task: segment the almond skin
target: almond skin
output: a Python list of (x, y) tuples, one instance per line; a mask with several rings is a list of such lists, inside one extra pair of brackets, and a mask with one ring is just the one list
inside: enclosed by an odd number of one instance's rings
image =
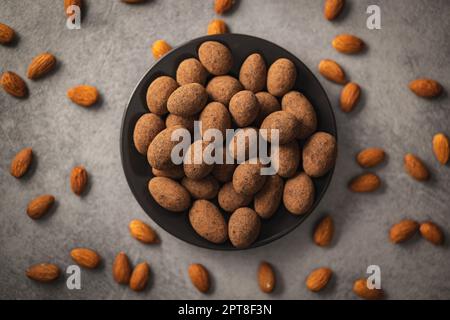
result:
[(306, 285), (308, 289), (314, 292), (316, 292), (320, 291), (325, 288), (331, 278), (332, 274), (332, 270), (328, 268), (318, 268), (310, 273), (306, 280)]
[(7, 25), (0, 23), (0, 44), (8, 44), (12, 42), (15, 36), (15, 33), (13, 29)]
[(214, 6), (214, 10), (217, 14), (221, 15), (230, 10), (234, 3), (234, 0), (215, 0)]
[(157, 235), (153, 229), (148, 225), (142, 221), (140, 220), (134, 219), (136, 220), (132, 220), (129, 224), (129, 230), (132, 237), (144, 243), (148, 244), (152, 244), (159, 243), (159, 239)]
[(444, 235), (441, 229), (434, 223), (430, 221), (427, 221), (420, 224), (420, 228), (419, 228), (421, 236), (430, 242), (435, 245), (442, 245), (444, 241)]
[(333, 20), (340, 14), (345, 3), (345, 1), (343, 0), (326, 0), (324, 6), (324, 17), (329, 21)]
[(437, 133), (433, 138), (432, 144), (433, 148), (433, 151), (438, 161), (443, 165), (447, 164), (449, 160), (450, 154), (450, 145), (448, 137), (442, 133)]
[(94, 269), (97, 268), (100, 263), (101, 259), (100, 255), (95, 251), (91, 249), (85, 248), (76, 248), (72, 250), (70, 254), (72, 258), (76, 263), (82, 267), (90, 269)]
[(60, 271), (59, 267), (54, 264), (46, 263), (40, 263), (42, 264), (37, 264), (32, 266), (28, 268), (26, 272), (26, 276), (31, 279), (40, 282), (50, 282), (55, 280), (59, 277), (60, 273)]
[(344, 72), (340, 65), (334, 61), (329, 59), (325, 59), (320, 62), (318, 67), (320, 74), (329, 80), (339, 84), (343, 84), (347, 83), (347, 80)]
[(128, 256), (123, 252), (120, 252), (116, 257), (113, 264), (112, 271), (113, 277), (116, 282), (120, 284), (129, 284), (130, 279), (131, 275), (131, 267)]
[(316, 226), (314, 231), (313, 238), (314, 242), (319, 246), (323, 247), (327, 246), (331, 243), (334, 233), (334, 223), (331, 217), (329, 216), (325, 216)]
[(405, 170), (410, 176), (419, 181), (424, 181), (428, 180), (430, 175), (428, 170), (427, 168), (421, 160), (416, 156), (412, 154), (406, 154), (404, 158), (404, 166)]
[(210, 287), (210, 283), (209, 274), (207, 270), (203, 265), (199, 264), (191, 264), (188, 269), (188, 274), (192, 283), (200, 292), (204, 293), (208, 292), (208, 291)]
[(28, 89), (25, 82), (24, 81), (20, 76), (15, 73), (10, 71), (7, 71), (2, 74), (0, 81), (1, 86), (2, 86), (5, 91), (6, 92), (11, 95), (18, 98), (23, 98), (27, 95), (28, 91)]
[(147, 285), (149, 277), (149, 273), (150, 271), (149, 266), (146, 262), (142, 262), (135, 267), (131, 275), (129, 285), (132, 290), (136, 291), (140, 291), (144, 290)]
[(83, 166), (77, 166), (72, 169), (70, 179), (71, 190), (77, 195), (80, 196), (84, 191), (86, 187), (88, 181), (88, 177), (87, 172)]
[(379, 148), (367, 148), (358, 153), (357, 157), (356, 155), (356, 160), (359, 165), (364, 168), (370, 168), (376, 166), (384, 161), (385, 157), (385, 153), (383, 149)]
[(52, 70), (56, 64), (56, 60), (55, 56), (49, 53), (42, 53), (35, 57), (32, 61), (28, 68), (27, 75), (28, 78), (33, 80), (41, 77)]
[(76, 5), (76, 6), (80, 7), (81, 10), (82, 6), (82, 0), (64, 0), (64, 8), (66, 16), (70, 16), (72, 13), (68, 12), (70, 13), (67, 12), (68, 7), (72, 5)]
[(152, 52), (155, 59), (156, 60), (160, 58), (172, 49), (172, 48), (166, 41), (162, 40), (158, 40), (154, 42), (152, 46)]
[(338, 52), (346, 54), (353, 54), (358, 53), (362, 51), (365, 45), (363, 41), (359, 38), (353, 35), (347, 34), (343, 34), (336, 36), (332, 42), (332, 45)]
[(74, 103), (84, 107), (90, 107), (96, 103), (98, 101), (99, 95), (97, 88), (93, 86), (87, 85), (78, 85), (68, 90), (67, 93), (68, 98)]
[(213, 19), (209, 24), (207, 30), (207, 35), (224, 34), (228, 32), (228, 29), (226, 24), (223, 20), (219, 19)]
[(361, 90), (359, 85), (353, 82), (351, 82), (344, 86), (344, 87), (341, 92), (340, 101), (340, 107), (342, 111), (347, 113), (352, 111), (358, 102), (360, 97)]
[(24, 148), (16, 154), (12, 161), (11, 160), (10, 171), (11, 175), (17, 178), (19, 178), (23, 176), (28, 170), (32, 161), (33, 156), (32, 149), (30, 148)]
[(442, 86), (436, 81), (431, 79), (425, 78), (421, 78), (423, 79), (417, 79), (410, 82), (409, 86), (410, 90), (416, 94), (417, 96), (427, 98), (434, 98), (438, 96), (442, 93)]
[(416, 233), (419, 228), (419, 224), (415, 221), (413, 220), (405, 219), (392, 226), (389, 233), (390, 241), (395, 244), (403, 242), (409, 239)]
[(274, 271), (271, 265), (267, 262), (263, 262), (259, 265), (258, 274), (258, 283), (261, 291), (265, 293), (270, 293), (274, 290), (276, 282), (275, 272)]
[(358, 176), (352, 179), (349, 184), (349, 189), (354, 192), (361, 193), (372, 192), (376, 190), (380, 187), (381, 183), (381, 181), (379, 177), (375, 174), (371, 173), (366, 173)]
[(27, 208), (27, 213), (30, 218), (34, 219), (38, 219), (42, 217), (43, 215), (47, 213), (52, 206), (54, 204), (55, 200), (54, 196), (46, 194), (47, 195), (42, 195), (37, 197), (29, 202)]
[(383, 299), (384, 295), (384, 291), (381, 289), (369, 289), (367, 286), (367, 279), (359, 279), (354, 282), (353, 291), (353, 292), (361, 298), (368, 300), (378, 300)]

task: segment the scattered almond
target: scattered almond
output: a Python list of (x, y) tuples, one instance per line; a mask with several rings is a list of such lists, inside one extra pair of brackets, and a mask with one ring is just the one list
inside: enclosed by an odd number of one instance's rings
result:
[(171, 50), (172, 50), (172, 48), (166, 41), (162, 40), (158, 40), (154, 42), (152, 46), (152, 52), (155, 59), (159, 59), (160, 58)]
[(64, 8), (66, 16), (69, 16), (73, 14), (70, 10), (68, 13), (67, 9), (72, 5), (75, 5), (81, 8), (82, 8), (82, 0), (64, 0)]
[(366, 173), (358, 176), (352, 179), (349, 184), (349, 187), (351, 191), (359, 193), (372, 192), (376, 190), (380, 187), (381, 183), (381, 181), (379, 177), (375, 174), (371, 173)]
[(26, 96), (28, 91), (28, 89), (25, 82), (24, 81), (20, 76), (15, 73), (10, 71), (7, 71), (2, 74), (0, 81), (1, 85), (6, 92), (11, 95), (18, 98), (22, 98)]
[(364, 168), (370, 168), (376, 166), (384, 161), (385, 155), (385, 153), (383, 149), (379, 148), (367, 148), (358, 153), (356, 160), (359, 165)]
[(14, 38), (15, 34), (14, 30), (12, 28), (5, 24), (0, 23), (0, 44), (8, 44), (12, 42)]
[(55, 200), (54, 196), (46, 194), (47, 195), (42, 195), (32, 200), (28, 203), (27, 209), (27, 213), (30, 218), (34, 219), (38, 219), (42, 217), (43, 215), (47, 213), (52, 206), (54, 204)]
[(412, 91), (418, 96), (426, 98), (432, 98), (436, 97), (440, 95), (442, 91), (442, 86), (436, 81), (431, 79), (423, 78), (421, 79), (417, 79), (410, 82), (409, 87), (411, 91)]
[(406, 154), (404, 158), (404, 166), (405, 170), (409, 175), (415, 179), (420, 181), (424, 181), (428, 180), (430, 175), (428, 170), (427, 168), (421, 160), (416, 156), (412, 154)]
[(421, 236), (424, 238), (435, 245), (442, 245), (444, 241), (444, 235), (442, 231), (439, 227), (439, 226), (434, 223), (430, 221), (428, 221), (420, 224), (420, 228), (419, 228)]
[(369, 300), (378, 300), (383, 299), (384, 295), (384, 291), (381, 289), (369, 289), (367, 286), (367, 279), (359, 279), (354, 282), (353, 291), (355, 294), (364, 299)]
[(142, 262), (135, 267), (131, 275), (129, 285), (132, 290), (136, 291), (140, 291), (144, 290), (147, 284), (149, 277), (149, 273), (150, 271), (149, 266), (146, 262)]
[(416, 233), (419, 228), (419, 224), (415, 221), (413, 220), (405, 219), (392, 226), (390, 230), (389, 235), (391, 242), (396, 244), (399, 243), (403, 242), (409, 239)]
[(271, 293), (274, 289), (276, 282), (275, 273), (271, 265), (267, 262), (262, 262), (259, 267), (258, 272), (258, 280), (259, 286), (262, 292), (267, 293)]
[(213, 19), (209, 24), (207, 30), (207, 34), (210, 35), (220, 34), (224, 34), (228, 32), (228, 29), (226, 24), (223, 20), (219, 19)]
[(41, 77), (47, 73), (52, 70), (56, 63), (56, 59), (53, 54), (47, 53), (42, 53), (35, 57), (32, 61), (28, 68), (27, 75), (28, 78), (33, 80)]
[(335, 19), (340, 13), (346, 1), (342, 0), (326, 0), (324, 6), (324, 15), (326, 19), (330, 21)]
[(96, 268), (99, 264), (101, 260), (101, 259), (100, 255), (95, 251), (91, 249), (85, 248), (76, 248), (72, 250), (70, 254), (72, 258), (76, 263), (82, 267), (90, 269), (92, 269)]
[(67, 95), (71, 101), (81, 106), (86, 107), (90, 107), (96, 103), (99, 97), (99, 94), (97, 88), (93, 86), (87, 85), (79, 85), (72, 88), (67, 91)]
[(325, 59), (320, 62), (318, 67), (319, 69), (320, 74), (329, 80), (339, 84), (345, 84), (347, 81), (345, 74), (343, 70), (339, 64), (332, 60), (328, 59)]
[(325, 216), (316, 226), (314, 231), (313, 238), (314, 242), (319, 246), (323, 247), (327, 246), (331, 243), (334, 233), (334, 223), (331, 217), (329, 216)]
[(339, 52), (347, 54), (353, 54), (358, 53), (362, 51), (365, 45), (363, 41), (359, 38), (353, 35), (347, 34), (343, 34), (336, 36), (332, 42), (332, 46)]
[(316, 292), (320, 291), (325, 288), (331, 278), (332, 274), (332, 270), (331, 269), (322, 267), (315, 270), (310, 273), (306, 280), (306, 285), (308, 289), (314, 292)]
[(214, 10), (217, 14), (221, 15), (230, 10), (234, 3), (234, 0), (215, 0), (214, 6)]
[(112, 269), (113, 277), (116, 282), (120, 284), (128, 284), (130, 280), (131, 274), (131, 267), (128, 256), (123, 252), (120, 252), (116, 257), (114, 261)]
[(30, 148), (24, 148), (16, 154), (12, 161), (11, 160), (10, 171), (11, 175), (17, 178), (19, 178), (23, 176), (28, 170), (32, 161), (33, 156), (32, 149)]
[(56, 280), (59, 276), (60, 275), (60, 271), (59, 267), (54, 264), (47, 263), (43, 263), (41, 264), (37, 264), (32, 266), (27, 269), (26, 274), (27, 277), (33, 280), (41, 282), (50, 282)]
[(343, 112), (350, 112), (353, 110), (357, 103), (360, 97), (360, 94), (361, 90), (359, 85), (353, 82), (351, 82), (344, 86), (344, 87), (341, 92), (340, 101), (340, 107)]
[(442, 133), (437, 133), (433, 138), (432, 144), (433, 146), (433, 151), (438, 161), (443, 165), (444, 165), (449, 161), (450, 153), (450, 146), (448, 137)]
[(134, 219), (136, 220), (132, 220), (129, 224), (129, 230), (131, 235), (136, 239), (144, 243), (151, 244), (159, 243), (159, 239), (157, 235), (153, 229), (148, 225), (142, 221), (140, 220)]
[(210, 283), (209, 274), (207, 270), (203, 265), (199, 264), (191, 264), (188, 269), (188, 273), (192, 283), (200, 292), (205, 293), (209, 290), (210, 286)]
[(77, 195), (81, 195), (84, 191), (86, 187), (88, 181), (88, 177), (87, 172), (83, 166), (77, 166), (72, 169), (70, 179), (70, 183), (72, 191)]

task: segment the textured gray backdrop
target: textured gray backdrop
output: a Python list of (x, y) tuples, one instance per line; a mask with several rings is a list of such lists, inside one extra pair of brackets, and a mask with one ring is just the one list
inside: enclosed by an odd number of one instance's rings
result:
[[(431, 218), (448, 232), (450, 228), (450, 169), (438, 164), (431, 151), (431, 139), (436, 132), (443, 131), (450, 135), (450, 106), (447, 94), (432, 102), (415, 97), (407, 88), (408, 81), (420, 76), (428, 76), (439, 80), (447, 90), (450, 86), (449, 1), (373, 0), (349, 1), (344, 13), (335, 23), (328, 23), (322, 16), (322, 1), (304, 0), (242, 0), (234, 11), (225, 17), (232, 31), (262, 37), (278, 44), (297, 55), (317, 74), (317, 63), (324, 58), (336, 59), (345, 69), (349, 77), (363, 87), (362, 101), (355, 112), (349, 115), (341, 113), (337, 107), (340, 87), (319, 77), (336, 109), (339, 133), (339, 156), (332, 184), (316, 212), (299, 228), (284, 238), (264, 247), (242, 252), (216, 252), (191, 246), (160, 230), (143, 212), (133, 197), (124, 178), (119, 155), (119, 133), (123, 111), (134, 87), (153, 62), (150, 46), (155, 39), (163, 38), (174, 45), (205, 34), (207, 24), (214, 16), (211, 0), (153, 0), (144, 5), (130, 6), (115, 0), (91, 0), (80, 30), (66, 30), (62, 1), (2, 0), (0, 4), (0, 21), (11, 25), (19, 34), (19, 42), (11, 47), (0, 46), (0, 70), (13, 70), (24, 77), (29, 62), (34, 55), (47, 50), (55, 54), (60, 62), (58, 70), (40, 81), (27, 81), (31, 94), (27, 100), (17, 100), (0, 91), (0, 298), (65, 299), (152, 299), (193, 298), (353, 299), (352, 286), (353, 280), (364, 275), (368, 264), (381, 266), (383, 287), (391, 299), (450, 298), (450, 254), (448, 246), (437, 248), (418, 237), (404, 245), (389, 244), (387, 233), (390, 225), (405, 217), (421, 220)], [(82, 271), (82, 290), (69, 291), (63, 280), (53, 285), (38, 285), (23, 275), (28, 265), (50, 260), (64, 267), (72, 263), (68, 252), (75, 246), (93, 247), (105, 258), (102, 268), (96, 271)], [(345, 188), (349, 178), (362, 171), (354, 162), (355, 152), (367, 146), (381, 146), (388, 152), (388, 162), (376, 170), (383, 180), (383, 190), (369, 195), (353, 195)], [(145, 259), (152, 267), (152, 281), (147, 291), (139, 294), (115, 283), (111, 276), (111, 261), (119, 250), (126, 251), (134, 263)], [(96, 84), (103, 96), (101, 105), (88, 110), (71, 104), (65, 96), (67, 88), (80, 83)], [(354, 33), (367, 41), (368, 52), (355, 57), (338, 54), (329, 44), (334, 36), (342, 32)], [(16, 152), (25, 146), (33, 146), (37, 160), (31, 173), (21, 181), (9, 176), (9, 162)], [(33, 221), (25, 213), (27, 201), (41, 193), (53, 193), (58, 199), (57, 210), (41, 221)], [(156, 228), (163, 242), (158, 246), (144, 246), (129, 236), (127, 225), (132, 218), (144, 219)], [(325, 213), (331, 214), (336, 222), (336, 234), (333, 245), (326, 249), (315, 246), (311, 239), (312, 226)], [(413, 152), (422, 157), (431, 170), (433, 178), (429, 183), (416, 183), (403, 172), (402, 159), (405, 152)], [(214, 285), (212, 293), (205, 296), (194, 290), (187, 276), (187, 265), (193, 262), (203, 263), (212, 272)], [(272, 262), (277, 268), (278, 284), (276, 292), (269, 296), (259, 291), (254, 275), (260, 260)], [(335, 272), (333, 283), (321, 294), (308, 293), (303, 282), (311, 270), (320, 266), (330, 266)], [(85, 165), (93, 182), (88, 194), (81, 199), (72, 194), (69, 187), (69, 170), (76, 164)], [(382, 10), (382, 29), (373, 31), (366, 29), (366, 9), (369, 4), (379, 4)]]

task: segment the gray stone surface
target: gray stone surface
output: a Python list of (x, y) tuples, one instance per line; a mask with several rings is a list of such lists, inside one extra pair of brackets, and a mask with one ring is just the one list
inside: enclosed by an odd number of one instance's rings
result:
[[(0, 91), (0, 298), (13, 299), (153, 299), (190, 298), (353, 299), (352, 280), (364, 276), (367, 265), (374, 264), (381, 266), (383, 287), (391, 299), (450, 298), (450, 254), (448, 246), (436, 247), (418, 237), (404, 245), (395, 246), (388, 242), (387, 233), (390, 225), (405, 217), (421, 220), (432, 219), (448, 232), (450, 228), (450, 169), (438, 164), (431, 151), (431, 139), (436, 132), (443, 131), (450, 135), (450, 107), (447, 93), (438, 100), (428, 101), (415, 97), (406, 87), (410, 80), (423, 75), (438, 79), (448, 91), (450, 87), (449, 56), (450, 2), (446, 0), (424, 1), (399, 0), (393, 1), (367, 0), (350, 2), (342, 17), (333, 24), (323, 19), (321, 1), (293, 0), (242, 0), (231, 14), (225, 17), (233, 32), (255, 35), (270, 40), (293, 52), (317, 74), (317, 63), (324, 58), (336, 59), (344, 67), (349, 77), (363, 87), (363, 98), (356, 111), (350, 115), (341, 113), (337, 107), (340, 87), (319, 77), (335, 107), (339, 130), (339, 156), (333, 181), (319, 208), (304, 224), (284, 238), (264, 247), (242, 252), (217, 252), (193, 247), (160, 230), (142, 211), (129, 190), (122, 170), (119, 153), (119, 133), (122, 114), (133, 88), (153, 62), (150, 46), (155, 39), (162, 38), (175, 45), (206, 33), (206, 25), (214, 16), (210, 1), (153, 0), (144, 5), (130, 6), (115, 0), (90, 0), (81, 30), (73, 31), (66, 29), (62, 1), (2, 0), (0, 4), (0, 21), (10, 25), (19, 33), (19, 41), (12, 47), (0, 46), (0, 70), (13, 70), (24, 77), (29, 62), (34, 55), (47, 50), (54, 53), (60, 62), (58, 70), (40, 81), (27, 81), (31, 96), (25, 100), (17, 100)], [(72, 263), (68, 252), (77, 245), (96, 248), (104, 258), (102, 269), (82, 272), (82, 290), (69, 291), (62, 280), (54, 285), (39, 285), (27, 279), (23, 274), (28, 265), (50, 260), (64, 267)], [(355, 152), (367, 146), (381, 146), (388, 152), (388, 162), (376, 170), (383, 180), (383, 190), (369, 195), (353, 195), (345, 188), (349, 178), (363, 171), (354, 162)], [(111, 261), (119, 250), (126, 250), (133, 262), (148, 260), (152, 269), (152, 280), (147, 292), (137, 294), (113, 282), (111, 275)], [(65, 96), (67, 88), (80, 83), (96, 84), (103, 96), (101, 105), (88, 110), (71, 104)], [(315, 221), (325, 213), (331, 214), (336, 222), (336, 234), (333, 245), (326, 250), (312, 244), (311, 233)], [(58, 199), (57, 210), (41, 221), (33, 221), (24, 213), (28, 200), (42, 193), (53, 193)], [(9, 175), (9, 163), (14, 154), (24, 146), (33, 146), (37, 160), (30, 175), (18, 181)], [(129, 236), (127, 225), (132, 218), (140, 218), (154, 225), (163, 241), (159, 246), (144, 246)], [(368, 49), (363, 55), (347, 56), (336, 53), (329, 43), (340, 32), (354, 33), (367, 41)], [(187, 265), (193, 262), (203, 263), (212, 272), (214, 283), (213, 293), (203, 296), (193, 289), (187, 276)], [(432, 172), (432, 180), (427, 183), (416, 183), (403, 172), (402, 157), (407, 151), (421, 156)], [(276, 266), (279, 282), (275, 293), (269, 297), (258, 290), (255, 273), (260, 260), (270, 261)], [(304, 280), (310, 271), (318, 266), (330, 266), (335, 272), (333, 283), (323, 293), (315, 294), (306, 291)], [(93, 181), (86, 197), (79, 198), (70, 193), (69, 170), (76, 164), (85, 165)], [(366, 9), (369, 4), (379, 4), (382, 10), (382, 29), (373, 31), (366, 29)]]

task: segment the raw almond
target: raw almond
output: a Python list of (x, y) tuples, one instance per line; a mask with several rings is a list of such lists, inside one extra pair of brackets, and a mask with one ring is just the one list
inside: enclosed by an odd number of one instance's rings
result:
[(234, 3), (234, 0), (215, 0), (214, 6), (214, 10), (217, 14), (221, 15), (230, 10)]
[(96, 268), (99, 264), (101, 260), (101, 259), (100, 255), (95, 251), (91, 249), (85, 248), (76, 248), (72, 250), (70, 254), (72, 258), (76, 263), (82, 267), (90, 269), (92, 269)]
[(71, 5), (75, 5), (79, 7), (81, 10), (82, 5), (82, 3), (81, 5), (82, 0), (64, 0), (64, 6), (65, 14), (68, 16), (70, 16), (74, 13), (70, 11), (68, 13), (67, 10)]
[(404, 158), (404, 166), (405, 170), (409, 175), (415, 179), (420, 181), (424, 181), (428, 180), (430, 175), (428, 170), (427, 168), (421, 160), (416, 156), (412, 154), (406, 154)]
[(326, 0), (324, 6), (324, 15), (326, 19), (330, 21), (335, 19), (340, 13), (346, 1), (342, 0)]
[(60, 271), (59, 267), (54, 264), (46, 263), (40, 263), (42, 264), (37, 264), (32, 266), (27, 269), (26, 274), (27, 277), (33, 280), (41, 282), (50, 282), (55, 280), (59, 277), (60, 273)]
[(320, 74), (329, 80), (339, 84), (345, 84), (347, 81), (345, 74), (340, 65), (334, 61), (329, 59), (325, 59), (320, 62), (318, 67), (319, 69)]
[(207, 34), (210, 35), (220, 34), (224, 34), (228, 32), (228, 29), (226, 24), (223, 20), (219, 19), (213, 19), (209, 24), (207, 30)]
[(382, 162), (383, 162), (385, 157), (385, 153), (383, 149), (379, 148), (367, 148), (358, 153), (357, 157), (356, 155), (356, 160), (359, 165), (364, 168), (370, 168), (376, 166)]
[(158, 40), (154, 42), (152, 46), (152, 52), (155, 59), (159, 59), (160, 58), (172, 49), (172, 48), (166, 41), (162, 40)]
[(42, 53), (35, 57), (32, 61), (28, 68), (27, 75), (28, 78), (33, 80), (41, 77), (47, 73), (52, 70), (56, 63), (56, 59), (53, 54), (47, 53)]
[(417, 79), (410, 82), (409, 87), (411, 91), (412, 91), (418, 96), (426, 98), (433, 98), (439, 96), (442, 92), (442, 86), (436, 81), (431, 79), (425, 78), (421, 78), (423, 79)]
[(433, 146), (433, 151), (438, 161), (443, 165), (444, 165), (449, 161), (450, 153), (450, 146), (448, 137), (442, 133), (437, 133), (433, 138), (432, 144)]
[(354, 108), (358, 102), (360, 95), (361, 90), (359, 85), (353, 82), (351, 82), (344, 86), (344, 87), (341, 92), (340, 101), (340, 107), (343, 112), (351, 112)]
[(72, 169), (70, 179), (70, 183), (72, 191), (77, 195), (81, 195), (84, 191), (86, 187), (88, 181), (88, 177), (87, 172), (83, 166), (77, 166)]
[(99, 98), (99, 94), (97, 88), (93, 86), (87, 85), (78, 85), (68, 90), (67, 93), (68, 98), (73, 102), (81, 106), (85, 107), (89, 107), (95, 104)]
[(263, 262), (259, 265), (258, 274), (258, 283), (261, 291), (265, 293), (270, 293), (274, 290), (276, 282), (275, 273), (271, 265), (267, 262)]
[(22, 98), (26, 96), (28, 92), (28, 89), (23, 79), (15, 73), (10, 71), (7, 71), (2, 74), (0, 81), (1, 85), (6, 92), (11, 95), (18, 98)]
[(403, 242), (409, 239), (416, 233), (419, 228), (419, 224), (415, 221), (413, 220), (405, 219), (392, 226), (389, 233), (390, 241), (395, 244)]
[(322, 267), (315, 270), (310, 273), (306, 280), (306, 285), (308, 289), (314, 292), (316, 292), (320, 291), (325, 288), (331, 278), (332, 274), (332, 270), (331, 269)]
[(331, 243), (334, 233), (334, 223), (331, 217), (330, 216), (326, 216), (317, 224), (314, 231), (313, 238), (314, 242), (319, 246), (323, 246), (321, 247), (327, 246)]
[(381, 181), (379, 177), (375, 174), (371, 173), (366, 173), (358, 176), (352, 179), (349, 184), (349, 187), (351, 191), (359, 193), (372, 192), (376, 190), (380, 187), (381, 183)]
[(434, 223), (430, 221), (428, 221), (420, 224), (420, 233), (422, 236), (424, 238), (435, 245), (442, 245), (444, 241), (444, 235), (441, 229)]
[(343, 34), (336, 36), (332, 42), (332, 46), (339, 52), (347, 54), (353, 54), (358, 53), (362, 51), (365, 45), (363, 41), (359, 38), (353, 35), (347, 34)]
[(17, 178), (19, 178), (23, 176), (28, 170), (32, 161), (33, 156), (32, 149), (30, 148), (24, 148), (16, 154), (12, 161), (11, 160), (10, 171), (11, 175)]
[(192, 283), (200, 292), (205, 293), (209, 290), (210, 286), (210, 283), (209, 274), (207, 270), (203, 265), (199, 264), (191, 264), (188, 269), (188, 274)]
[(42, 217), (43, 215), (47, 213), (52, 206), (54, 204), (55, 200), (54, 196), (46, 194), (37, 197), (29, 202), (27, 208), (27, 213), (30, 218), (34, 219), (38, 219)]
[(149, 266), (146, 262), (142, 262), (135, 267), (131, 275), (129, 285), (132, 290), (136, 291), (140, 291), (144, 290), (147, 285), (147, 284), (149, 277), (149, 273), (150, 271)]
[(367, 286), (367, 279), (359, 279), (354, 282), (353, 291), (353, 292), (361, 298), (368, 300), (378, 300), (383, 299), (384, 295), (384, 291), (381, 289), (375, 289), (377, 288), (369, 289)]
[(142, 221), (140, 220), (134, 219), (136, 220), (132, 220), (129, 224), (129, 230), (131, 235), (136, 239), (144, 243), (150, 244), (159, 243), (159, 239), (157, 235), (153, 229), (148, 225)]
[(116, 282), (120, 284), (129, 284), (130, 279), (131, 275), (131, 267), (128, 256), (123, 252), (120, 252), (116, 257), (113, 264), (112, 271), (113, 277)]
[(0, 23), (0, 43), (3, 44), (8, 44), (12, 42), (14, 38), (15, 34), (14, 30), (10, 27), (7, 25)]

